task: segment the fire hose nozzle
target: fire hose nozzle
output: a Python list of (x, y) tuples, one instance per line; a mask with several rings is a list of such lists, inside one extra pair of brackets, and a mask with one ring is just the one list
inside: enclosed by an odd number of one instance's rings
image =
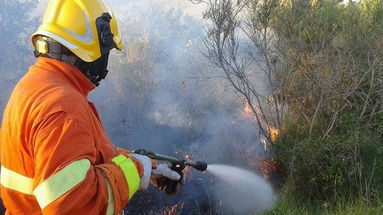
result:
[(202, 161), (196, 161), (196, 166), (194, 166), (194, 168), (200, 171), (205, 171), (207, 168), (207, 163)]
[(196, 169), (197, 170), (201, 171), (205, 171), (207, 168), (207, 163), (203, 161), (197, 161), (193, 162), (185, 162), (185, 163), (186, 166), (190, 166)]
[(140, 149), (135, 151), (134, 152), (134, 153), (144, 155), (149, 157), (152, 159), (157, 160), (168, 161), (175, 165), (177, 165), (181, 166), (181, 170), (186, 166), (190, 166), (200, 171), (205, 171), (207, 168), (207, 163), (202, 161), (197, 161), (195, 162), (191, 161), (181, 160), (177, 158), (169, 156), (151, 152), (144, 149)]

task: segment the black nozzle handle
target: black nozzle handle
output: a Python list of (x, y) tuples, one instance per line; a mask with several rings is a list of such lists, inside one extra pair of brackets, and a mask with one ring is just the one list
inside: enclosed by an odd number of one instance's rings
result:
[(196, 169), (200, 171), (205, 171), (207, 168), (207, 163), (202, 161), (197, 161), (195, 162), (186, 162), (185, 165), (187, 166), (191, 166)]

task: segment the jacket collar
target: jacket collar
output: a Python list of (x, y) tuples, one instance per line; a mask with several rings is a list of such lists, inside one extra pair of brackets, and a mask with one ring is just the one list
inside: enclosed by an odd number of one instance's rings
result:
[(47, 70), (57, 72), (65, 78), (68, 82), (71, 85), (77, 90), (85, 96), (87, 96), (89, 92), (95, 88), (95, 85), (77, 68), (71, 65), (64, 62), (49, 58), (43, 57), (38, 57), (37, 59), (36, 66), (40, 67)]

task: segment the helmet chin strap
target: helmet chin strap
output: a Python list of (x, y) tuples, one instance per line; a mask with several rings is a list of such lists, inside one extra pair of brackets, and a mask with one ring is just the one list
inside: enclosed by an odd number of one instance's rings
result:
[(102, 56), (95, 61), (91, 62), (88, 62), (80, 61), (77, 67), (89, 80), (97, 86), (99, 86), (100, 81), (104, 79), (108, 73), (107, 66), (108, 64), (109, 52), (108, 52)]
[(87, 75), (88, 79), (97, 86), (99, 86), (101, 80), (105, 79), (105, 78), (109, 71), (108, 70), (104, 70), (101, 75), (95, 76)]

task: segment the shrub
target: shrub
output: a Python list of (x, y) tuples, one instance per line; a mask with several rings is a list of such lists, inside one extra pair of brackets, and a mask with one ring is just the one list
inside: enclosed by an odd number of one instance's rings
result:
[(279, 170), (288, 182), (287, 186), (288, 192), (293, 198), (299, 201), (308, 201), (331, 202), (340, 198), (362, 197), (366, 199), (371, 199), (377, 197), (378, 193), (383, 193), (383, 154), (382, 127), (383, 121), (380, 119), (366, 127), (364, 123), (355, 123), (355, 117), (351, 114), (347, 114), (342, 121), (337, 129), (338, 133), (334, 133), (329, 137), (324, 139), (315, 134), (308, 136), (306, 131), (298, 129), (297, 126), (289, 126), (284, 135), (276, 144), (275, 142), (273, 149), (279, 165)]

